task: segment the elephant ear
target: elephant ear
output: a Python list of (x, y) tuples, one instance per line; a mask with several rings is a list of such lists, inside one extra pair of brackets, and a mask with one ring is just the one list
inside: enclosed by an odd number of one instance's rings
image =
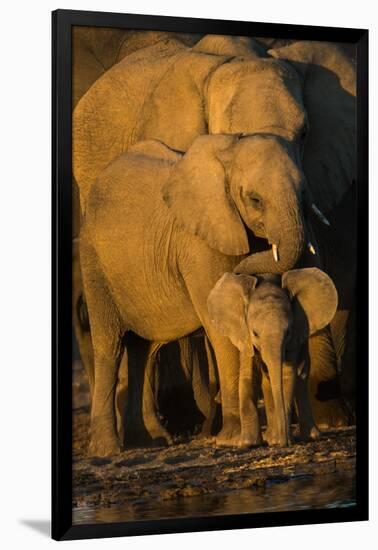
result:
[(253, 348), (247, 323), (247, 309), (249, 304), (250, 296), (257, 283), (257, 277), (246, 275), (237, 275), (230, 273), (225, 273), (216, 284), (208, 296), (207, 305), (211, 321), (219, 332), (230, 339), (233, 344), (242, 352), (247, 354), (253, 357)]
[(204, 135), (197, 138), (189, 149), (177, 163), (162, 190), (163, 199), (171, 210), (177, 221), (185, 230), (203, 239), (213, 248), (227, 255), (240, 255), (249, 252), (248, 238), (242, 220), (232, 199), (228, 187), (225, 168), (220, 158), (227, 159), (227, 153), (235, 143), (238, 138), (234, 136), (224, 135)]
[(294, 337), (298, 338), (303, 341), (316, 332), (328, 325), (333, 318), (336, 312), (338, 301), (337, 291), (332, 281), (329, 276), (318, 268), (306, 268), (288, 271), (282, 277), (282, 287), (287, 289), (292, 297), (294, 321)]
[(332, 210), (339, 202), (355, 178), (356, 166), (356, 126), (356, 71), (354, 63), (337, 45), (323, 42), (301, 41), (278, 49), (270, 49), (268, 52), (272, 57), (289, 61), (304, 78), (304, 103), (308, 116), (309, 130), (304, 149), (303, 164), (306, 176), (317, 206), (324, 212)]

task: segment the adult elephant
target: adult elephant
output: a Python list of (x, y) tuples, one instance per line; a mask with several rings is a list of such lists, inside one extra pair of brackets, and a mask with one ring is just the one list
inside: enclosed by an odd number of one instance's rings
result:
[(153, 45), (159, 41), (174, 37), (185, 45), (191, 46), (200, 39), (201, 35), (190, 33), (171, 33), (160, 31), (144, 31), (94, 27), (74, 26), (72, 33), (72, 80), (73, 84), (72, 93), (72, 99), (74, 107), (95, 81), (109, 69), (125, 57), (142, 48)]
[[(173, 38), (182, 45), (190, 46), (199, 40), (201, 36), (193, 33), (170, 33), (158, 31), (144, 31), (104, 28), (75, 26), (72, 32), (72, 105), (74, 109), (81, 98), (102, 75), (125, 57), (142, 48), (150, 47), (156, 43)], [(94, 380), (93, 349), (85, 297), (83, 291), (79, 249), (77, 240), (80, 230), (80, 206), (78, 188), (74, 177), (72, 184), (73, 208), (73, 251), (72, 255), (73, 271), (73, 291), (72, 296), (73, 326), (81, 359), (87, 374), (91, 396), (93, 392)], [(119, 417), (123, 415), (121, 403), (127, 390), (127, 374), (120, 370), (119, 396), (117, 400), (119, 412)], [(120, 420), (120, 431), (124, 429)]]
[[(104, 168), (133, 144), (144, 139), (157, 138), (175, 150), (186, 151), (197, 135), (218, 134), (266, 133), (286, 139), (294, 149), (298, 166), (303, 166), (308, 183), (301, 201), (301, 215), (312, 216), (312, 224), (308, 223), (308, 231), (313, 247), (319, 252), (323, 243), (315, 240), (316, 218), (320, 210), (330, 216), (354, 181), (355, 168), (355, 69), (352, 62), (337, 46), (327, 43), (297, 42), (285, 47), (266, 51), (252, 39), (236, 37), (206, 36), (191, 48), (176, 39), (165, 39), (135, 52), (110, 69), (94, 83), (78, 104), (74, 114), (74, 170), (84, 211), (91, 186)], [(226, 253), (233, 256), (248, 251), (252, 254), (245, 269), (249, 272), (283, 272), (293, 268), (301, 259), (302, 248), (290, 245), (286, 239), (277, 236), (271, 243), (278, 246), (277, 262), (270, 252), (255, 253), (254, 240), (250, 238), (248, 243), (229, 243)], [(316, 338), (312, 354), (312, 376), (315, 380), (314, 397), (322, 424), (328, 424), (317, 396), (317, 388), (323, 382), (335, 378), (335, 352), (328, 329)], [(251, 229), (255, 236), (267, 238), (263, 216), (259, 215)], [(330, 400), (332, 409), (336, 424), (344, 416), (335, 400)], [(193, 229), (202, 237), (203, 223), (194, 217), (192, 221)], [(347, 256), (347, 268), (354, 268), (355, 258)], [(335, 280), (340, 296), (344, 280)], [(332, 241), (332, 227), (323, 238)], [(274, 156), (265, 159), (274, 164), (278, 161)], [(298, 235), (292, 234), (292, 241), (298, 240)], [(347, 330), (343, 321), (340, 332)], [(346, 240), (349, 229), (343, 228)], [(309, 208), (315, 203), (317, 208)]]
[[(95, 367), (95, 381), (92, 406), (90, 452), (94, 454), (111, 454), (119, 450), (114, 412), (115, 386), (120, 361), (124, 354), (124, 333), (131, 331), (150, 343), (151, 349), (190, 334), (203, 326), (215, 352), (221, 390), (223, 427), (217, 438), (218, 444), (238, 444), (240, 436), (239, 405), (239, 352), (228, 339), (221, 335), (211, 323), (207, 307), (207, 297), (222, 274), (233, 269), (248, 251), (248, 234), (262, 214), (268, 239), (294, 249), (293, 254), (302, 255), (307, 229), (300, 209), (305, 184), (302, 170), (297, 166), (295, 148), (286, 140), (265, 133), (244, 137), (226, 135), (202, 136), (196, 139), (185, 154), (180, 154), (154, 140), (138, 144), (116, 159), (103, 171), (89, 193), (80, 240), (82, 268), (94, 349)], [(264, 184), (267, 176), (272, 184), (269, 188)], [(238, 251), (237, 255), (228, 253), (235, 247)], [(273, 157), (277, 159), (274, 164), (267, 160)]]

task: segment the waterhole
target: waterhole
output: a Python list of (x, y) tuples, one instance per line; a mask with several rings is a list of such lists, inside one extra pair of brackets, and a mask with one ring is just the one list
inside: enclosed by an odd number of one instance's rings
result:
[(170, 518), (197, 517), (224, 515), (330, 508), (343, 508), (355, 506), (355, 475), (353, 471), (337, 472), (320, 475), (307, 475), (288, 477), (280, 477), (268, 479), (264, 486), (238, 490), (225, 493), (215, 493), (196, 496), (181, 496), (169, 499), (163, 499), (159, 497), (139, 498), (131, 499), (122, 505), (100, 508), (92, 508), (78, 507), (73, 510), (73, 523), (78, 524), (83, 524), (121, 522)]

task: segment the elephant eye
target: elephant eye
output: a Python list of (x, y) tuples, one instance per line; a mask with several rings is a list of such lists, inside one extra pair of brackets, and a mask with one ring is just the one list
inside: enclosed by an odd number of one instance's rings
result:
[(258, 333), (254, 330), (252, 332), (254, 336), (254, 337), (258, 338), (259, 337)]
[(262, 202), (260, 197), (254, 193), (250, 193), (252, 194), (249, 194), (249, 199), (252, 204), (254, 208), (259, 209), (259, 210), (262, 209)]

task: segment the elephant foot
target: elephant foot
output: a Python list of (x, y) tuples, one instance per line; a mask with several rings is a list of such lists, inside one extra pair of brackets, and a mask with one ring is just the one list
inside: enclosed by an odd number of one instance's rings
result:
[(328, 430), (333, 428), (344, 427), (350, 425), (350, 420), (348, 412), (339, 398), (331, 401), (313, 403), (312, 405), (314, 418), (316, 425), (323, 430)]
[(105, 457), (116, 455), (122, 451), (122, 447), (113, 426), (113, 420), (109, 417), (105, 416), (103, 417), (96, 417), (91, 419), (91, 436), (88, 451), (88, 456)]
[(300, 439), (303, 441), (314, 441), (320, 438), (321, 436), (321, 432), (316, 425), (313, 425), (309, 427), (301, 427), (300, 430)]
[(201, 428), (199, 429), (197, 437), (200, 438), (206, 438), (210, 437), (213, 433), (215, 421), (215, 414), (212, 414), (205, 418)]
[(207, 426), (202, 426), (202, 427), (198, 432), (196, 436), (196, 438), (200, 439), (203, 438), (207, 438), (211, 436), (211, 427)]
[(264, 443), (263, 442), (262, 436), (260, 431), (256, 433), (254, 432), (242, 432), (239, 438), (239, 440), (237, 446), (240, 448), (248, 448), (260, 446)]
[(148, 435), (152, 440), (154, 445), (165, 446), (172, 445), (173, 441), (172, 437), (165, 427), (163, 425), (156, 411), (152, 410), (147, 413), (144, 413), (144, 422)]
[(269, 428), (267, 428), (264, 433), (263, 436), (264, 441), (270, 446), (278, 444), (276, 442), (276, 438), (275, 434), (273, 430)]
[(310, 395), (311, 405), (315, 423), (318, 427), (325, 430), (335, 428), (347, 426), (351, 424), (351, 416), (341, 394), (339, 381), (336, 377), (331, 379), (318, 381), (314, 379), (310, 385)]
[(215, 439), (217, 446), (239, 446), (239, 443), (241, 435), (241, 430), (239, 422), (234, 420), (226, 423), (218, 434)]
[(265, 442), (270, 446), (279, 446), (283, 447), (290, 446), (292, 443), (292, 439), (290, 436), (287, 441), (281, 441), (280, 439), (272, 429), (268, 428), (267, 428), (263, 436)]
[(113, 440), (99, 440), (92, 438), (89, 445), (88, 450), (88, 456), (92, 457), (96, 456), (97, 457), (107, 457), (119, 454), (122, 450), (121, 446), (117, 439)]
[(152, 429), (148, 429), (149, 434), (152, 439), (154, 444), (158, 446), (169, 446), (173, 444), (173, 439), (172, 437), (166, 429), (162, 425), (158, 425), (160, 426), (157, 426)]

